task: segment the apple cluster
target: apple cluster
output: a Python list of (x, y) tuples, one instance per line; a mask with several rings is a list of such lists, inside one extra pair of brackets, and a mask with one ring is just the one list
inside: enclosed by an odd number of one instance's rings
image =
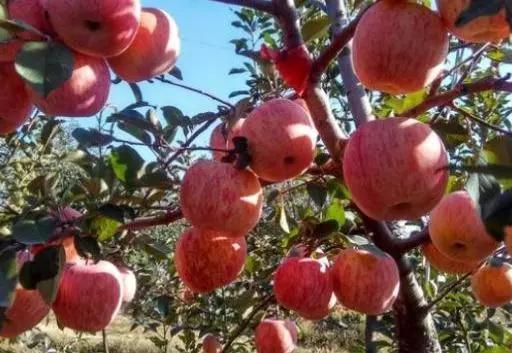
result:
[[(95, 115), (106, 105), (111, 84), (110, 71), (127, 82), (143, 81), (168, 72), (175, 64), (180, 52), (180, 42), (177, 25), (171, 16), (162, 10), (154, 8), (141, 8), (140, 0), (122, 0), (118, 1), (100, 0), (69, 1), (65, 0), (10, 0), (7, 6), (9, 19), (23, 22), (39, 32), (29, 31), (22, 32), (9, 41), (0, 44), (0, 79), (2, 83), (0, 90), (0, 134), (7, 134), (13, 132), (25, 122), (35, 107), (48, 116), (86, 117)], [(66, 81), (44, 96), (18, 75), (14, 63), (19, 52), (29, 43), (44, 40), (64, 45), (70, 51), (73, 63), (72, 71)]]
[[(131, 302), (135, 295), (137, 285), (135, 274), (129, 269), (122, 265), (116, 266), (108, 261), (101, 261), (95, 262), (80, 257), (74, 245), (73, 236), (73, 231), (70, 230), (70, 235), (60, 234), (58, 239), (44, 245), (32, 246), (30, 250), (23, 251), (18, 254), (18, 266), (21, 268), (25, 262), (29, 261), (42, 250), (49, 246), (63, 245), (65, 252), (65, 262), (55, 301), (50, 305), (44, 301), (38, 290), (26, 289), (19, 284), (16, 288), (12, 305), (7, 309), (2, 327), (0, 331), (0, 337), (11, 338), (33, 328), (47, 316), (51, 307), (60, 326), (84, 332), (95, 332), (105, 329), (115, 318), (119, 312), (122, 304)], [(52, 214), (63, 224), (70, 223), (82, 217), (81, 213), (68, 206)]]

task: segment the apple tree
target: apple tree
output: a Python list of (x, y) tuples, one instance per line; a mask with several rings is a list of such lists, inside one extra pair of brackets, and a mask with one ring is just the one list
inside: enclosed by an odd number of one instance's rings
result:
[[(332, 324), (342, 330), (341, 321), (365, 325), (364, 339), (352, 343), (351, 351), (421, 353), (460, 352), (502, 353), (511, 351), (512, 251), (512, 196), (511, 49), (512, 7), (510, 0), (439, 0), (435, 1), (379, 0), (375, 2), (330, 0), (214, 0), (233, 7), (233, 25), (241, 34), (231, 42), (244, 63), (225, 75), (246, 75), (246, 85), (226, 98), (187, 85), (179, 66), (180, 52), (184, 50), (176, 21), (163, 9), (146, 8), (137, 0), (82, 0), (0, 0), (0, 118), (2, 179), (0, 215), (0, 337), (13, 338), (35, 327), (52, 310), (60, 327), (82, 332), (104, 332), (123, 308), (161, 350), (224, 352), (290, 353), (302, 345), (300, 326), (303, 321)], [(164, 89), (172, 84), (217, 102), (218, 109), (187, 117), (177, 105), (156, 106), (138, 83), (147, 81)], [(125, 108), (107, 104), (110, 91), (128, 84), (134, 101)], [(96, 126), (83, 127), (76, 118), (96, 115)]]

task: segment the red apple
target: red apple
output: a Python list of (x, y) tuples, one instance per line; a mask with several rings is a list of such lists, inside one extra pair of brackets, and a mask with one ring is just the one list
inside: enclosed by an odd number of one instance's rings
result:
[(474, 273), (471, 279), (471, 285), (473, 294), (480, 304), (489, 307), (498, 307), (510, 303), (512, 300), (512, 265), (496, 260), (491, 260), (491, 263), (487, 264)]
[[(86, 117), (96, 115), (104, 106), (108, 97), (111, 84), (109, 70), (105, 60), (100, 58), (93, 58), (73, 51), (74, 61), (73, 71), (70, 78), (57, 88), (51, 92), (46, 98), (38, 94), (34, 89), (27, 85), (30, 94), (36, 106), (43, 112), (48, 115), (74, 117)], [(72, 3), (82, 3), (80, 2), (69, 2)]]
[(120, 273), (123, 286), (123, 296), (122, 298), (123, 302), (128, 303), (132, 301), (135, 296), (137, 287), (137, 282), (136, 277), (132, 270), (121, 265), (118, 269)]
[(220, 353), (222, 350), (222, 346), (219, 341), (217, 337), (211, 334), (208, 334), (204, 336), (202, 343), (203, 353)]
[(247, 246), (244, 237), (234, 238), (223, 233), (203, 230), (192, 227), (185, 231), (177, 241), (174, 257), (174, 262), (179, 276), (183, 283), (194, 292), (199, 293), (207, 293), (226, 285), (235, 280), (244, 268), (247, 251)]
[(399, 293), (400, 281), (399, 272), (396, 264), (392, 257), (378, 249), (373, 247), (366, 249), (347, 249), (342, 251), (338, 256), (332, 269), (334, 292), (340, 304), (349, 309), (354, 310), (367, 315), (380, 315), (390, 310), (396, 299)]
[(13, 63), (15, 60), (16, 56), (21, 49), (25, 43), (21, 40), (17, 39), (12, 39), (6, 42), (0, 42), (0, 64), (5, 63)]
[(443, 254), (429, 241), (429, 242), (423, 245), (422, 246), (423, 253), (428, 261), (429, 261), (430, 265), (439, 271), (448, 273), (459, 274), (463, 274), (472, 272), (479, 267), (479, 262), (467, 262), (455, 260), (448, 257)]
[(201, 160), (189, 168), (184, 176), (181, 188), (181, 208), (185, 217), (193, 226), (214, 231), (222, 232), (235, 237), (243, 236), (247, 233), (258, 223), (262, 210), (262, 190), (257, 177), (251, 172), (247, 170), (237, 170), (230, 164), (213, 161)]
[(257, 353), (290, 353), (295, 350), (297, 342), (297, 329), (295, 323), (289, 320), (280, 320), (269, 318), (261, 321), (256, 328), (255, 335), (255, 344)]
[(448, 53), (448, 35), (441, 18), (435, 13), (423, 5), (407, 1), (383, 0), (371, 7), (362, 17), (356, 29), (353, 40), (352, 60), (356, 74), (360, 80), (367, 88), (393, 94), (399, 94), (417, 91), (429, 85), (441, 72)]
[(300, 106), (292, 101), (285, 99), (274, 99), (264, 103), (249, 114), (243, 123), (240, 134), (248, 140), (251, 158), (250, 167), (262, 179), (273, 182), (280, 182), (297, 177), (307, 170), (313, 162), (315, 154), (317, 132), (311, 124), (311, 119), (305, 110)]
[(144, 8), (142, 12), (140, 26), (134, 40), (127, 50), (118, 56), (113, 57), (109, 59), (110, 66), (117, 75), (124, 80), (130, 82), (136, 82), (150, 79), (156, 76), (167, 73), (175, 64), (180, 52), (180, 40), (178, 34), (178, 28), (175, 21), (168, 14), (162, 10), (153, 8)]
[[(214, 149), (229, 150), (234, 148), (234, 145), (232, 141), (233, 138), (240, 135), (241, 128), (245, 119), (240, 119), (230, 128), (223, 123), (216, 126), (213, 130), (211, 135), (209, 144), (210, 148)], [(219, 161), (227, 154), (219, 151), (212, 151), (213, 159)]]
[(60, 0), (49, 0), (47, 8), (51, 22), (60, 39), (68, 46), (84, 54), (97, 57), (110, 57), (119, 55), (127, 49), (134, 39), (140, 23), (141, 9), (139, 0), (82, 0), (78, 1)]
[(0, 136), (14, 132), (19, 127), (28, 119), (33, 108), (30, 98), (25, 88), (25, 84), (15, 71), (13, 63), (0, 63), (0, 80), (2, 83), (0, 86)]
[(343, 160), (343, 168), (344, 180), (351, 193), (353, 202), (368, 216), (377, 220), (389, 221), (394, 220), (412, 220), (424, 215), (432, 209), (442, 197), (447, 183), (449, 174), (446, 169), (448, 162), (446, 151), (440, 138), (429, 126), (414, 119), (400, 118), (387, 118), (387, 119), (371, 121), (361, 126), (351, 137), (345, 149)]
[[(47, 15), (45, 6), (46, 2), (42, 0), (9, 0), (8, 4), (9, 18), (21, 21), (35, 28), (45, 34), (49, 35), (53, 35), (54, 33), (53, 29)], [(29, 31), (18, 33), (19, 37), (26, 40), (39, 40), (44, 39), (38, 35)]]
[(46, 317), (50, 310), (49, 306), (44, 301), (37, 290), (29, 290), (18, 287), (15, 292), (15, 298), (13, 303), (7, 310), (5, 314), (6, 316), (0, 331), (0, 337), (8, 338), (12, 338), (17, 336), (24, 332), (33, 328)]
[(463, 11), (467, 9), (472, 2), (469, 0), (436, 0), (437, 6), (442, 17), (450, 32), (460, 39), (469, 42), (476, 43), (497, 42), (505, 38), (510, 35), (510, 28), (507, 22), (505, 8), (496, 14), (489, 16), (481, 16), (462, 26), (456, 26), (455, 23)]
[(479, 262), (483, 260), (493, 252), (498, 246), (497, 242), (486, 230), (479, 213), (476, 204), (471, 197), (466, 191), (458, 191), (445, 196), (431, 212), (429, 231), (432, 242), (438, 250), (446, 256), (454, 260), (469, 262)]
[(326, 258), (319, 260), (311, 258), (307, 258), (291, 257), (282, 262), (275, 273), (273, 290), (278, 303), (284, 307), (294, 311), (304, 318), (311, 320), (318, 320), (322, 319), (328, 315), (332, 307), (333, 287), (331, 274), (328, 262)]
[(96, 263), (85, 262), (70, 264), (66, 264), (62, 277), (56, 300), (52, 307), (60, 325), (79, 331), (94, 332), (105, 329), (115, 318), (120, 308), (122, 301), (122, 280), (118, 269), (108, 261), (100, 261)]

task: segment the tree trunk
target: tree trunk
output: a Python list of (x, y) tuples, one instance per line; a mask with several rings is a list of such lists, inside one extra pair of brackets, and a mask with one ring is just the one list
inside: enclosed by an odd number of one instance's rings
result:
[(394, 305), (394, 309), (396, 332), (396, 338), (398, 345), (399, 353), (443, 353), (438, 340), (437, 333), (432, 317), (429, 312), (425, 310), (427, 304), (422, 290), (418, 283), (413, 271), (405, 264), (398, 264), (401, 270), (401, 286), (399, 296)]

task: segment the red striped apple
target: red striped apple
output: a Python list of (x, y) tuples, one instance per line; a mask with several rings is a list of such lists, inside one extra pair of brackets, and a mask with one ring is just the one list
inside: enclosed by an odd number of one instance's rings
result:
[[(53, 35), (55, 34), (47, 15), (45, 6), (47, 2), (44, 0), (9, 0), (8, 4), (9, 18), (21, 21), (30, 25), (45, 34), (49, 35)], [(38, 35), (29, 31), (18, 33), (19, 37), (26, 40), (39, 40), (44, 39)]]
[(197, 162), (187, 170), (182, 182), (180, 199), (181, 203), (181, 208), (186, 219), (195, 227), (221, 232), (235, 237), (244, 236), (258, 223), (262, 210), (262, 190), (257, 177), (251, 172), (247, 170), (237, 170), (232, 165), (215, 161), (202, 160)]
[(262, 179), (272, 182), (280, 182), (297, 177), (307, 170), (313, 162), (315, 155), (317, 133), (308, 114), (302, 107), (290, 100), (284, 99), (274, 99), (264, 103), (249, 114), (242, 125), (240, 135), (247, 138), (251, 157), (250, 168)]
[(128, 48), (134, 39), (140, 23), (141, 9), (139, 0), (82, 0), (78, 1), (60, 0), (49, 0), (47, 9), (51, 23), (59, 37), (65, 44), (77, 51), (87, 55), (98, 57), (109, 57), (119, 55)]
[(13, 132), (23, 124), (28, 119), (33, 108), (30, 98), (25, 88), (25, 84), (15, 71), (13, 63), (0, 63), (0, 80), (2, 83), (0, 86), (0, 135), (5, 135)]
[(373, 219), (386, 221), (403, 219), (408, 220), (416, 219), (424, 215), (434, 207), (442, 197), (447, 183), (449, 174), (446, 169), (448, 162), (446, 151), (440, 138), (429, 126), (414, 119), (400, 118), (387, 118), (387, 119), (371, 121), (361, 126), (351, 137), (345, 149), (343, 160), (343, 172), (345, 182), (351, 193), (353, 202), (366, 214)]
[(13, 63), (15, 60), (16, 56), (21, 49), (25, 43), (21, 40), (15, 38), (5, 42), (0, 42), (0, 64), (5, 63)]
[(140, 26), (134, 40), (128, 48), (123, 53), (108, 60), (111, 68), (119, 77), (128, 82), (136, 82), (150, 79), (156, 76), (167, 73), (175, 64), (180, 53), (180, 40), (178, 34), (178, 28), (175, 21), (163, 10), (152, 8), (145, 8), (142, 10)]
[(132, 301), (135, 296), (137, 287), (137, 282), (136, 277), (132, 270), (123, 266), (118, 267), (121, 276), (123, 287), (123, 294), (122, 298), (123, 302), (128, 303)]
[(24, 332), (33, 328), (43, 320), (48, 315), (50, 308), (44, 301), (37, 290), (29, 290), (19, 287), (15, 290), (15, 298), (11, 306), (7, 310), (5, 314), (6, 316), (0, 331), (0, 337), (8, 338), (12, 338), (17, 336)]
[(491, 260), (491, 262), (482, 267), (474, 273), (471, 279), (471, 286), (473, 294), (480, 304), (489, 307), (498, 307), (510, 303), (512, 300), (512, 265), (507, 263), (495, 260)]
[(390, 310), (396, 299), (399, 293), (400, 281), (399, 272), (396, 264), (391, 256), (374, 247), (369, 247), (366, 249), (347, 249), (342, 251), (337, 257), (332, 270), (334, 292), (340, 304), (349, 309), (368, 315), (380, 315)]
[(362, 17), (356, 29), (353, 40), (352, 60), (356, 74), (364, 86), (372, 90), (376, 90), (392, 94), (403, 94), (417, 91), (429, 85), (441, 72), (448, 53), (448, 38), (447, 31), (440, 17), (435, 13), (423, 5), (403, 0), (382, 0), (370, 8)]
[(206, 334), (203, 339), (202, 344), (203, 353), (220, 353), (222, 350), (222, 346), (219, 341), (217, 337), (211, 334)]
[(295, 323), (289, 320), (280, 320), (269, 318), (261, 321), (256, 328), (255, 333), (255, 344), (257, 353), (290, 353), (295, 350), (297, 342), (297, 329)]
[(448, 273), (459, 274), (463, 274), (472, 272), (479, 267), (479, 262), (466, 262), (457, 260), (450, 258), (443, 254), (442, 254), (430, 241), (422, 246), (422, 250), (424, 255), (429, 262), (431, 266), (439, 271)]
[(455, 23), (465, 9), (469, 7), (471, 0), (436, 0), (437, 7), (444, 21), (450, 32), (461, 40), (473, 43), (497, 42), (505, 38), (510, 35), (510, 28), (508, 22), (507, 24), (505, 9), (502, 10), (497, 14), (489, 16), (481, 16), (462, 26), (456, 26)]
[(111, 83), (109, 70), (105, 60), (100, 58), (96, 58), (73, 52), (74, 60), (73, 72), (70, 78), (52, 92), (46, 97), (39, 95), (34, 89), (27, 85), (29, 91), (32, 99), (37, 107), (43, 112), (48, 115), (74, 117), (86, 117), (96, 115), (104, 106), (108, 97)]
[(278, 303), (284, 307), (298, 313), (301, 317), (311, 320), (320, 320), (327, 316), (335, 302), (332, 301), (334, 295), (332, 279), (329, 264), (326, 258), (320, 259), (292, 257), (283, 261), (279, 266), (274, 276), (274, 282), (273, 289), (275, 297)]
[[(239, 119), (231, 128), (227, 127), (224, 123), (218, 125), (214, 128), (210, 137), (209, 147), (213, 149), (228, 150), (235, 148), (232, 140), (233, 138), (240, 135), (241, 128), (245, 119)], [(213, 159), (219, 161), (227, 154), (219, 151), (212, 151)]]
[(179, 276), (183, 283), (195, 293), (207, 293), (226, 285), (235, 280), (244, 268), (247, 251), (247, 245), (244, 237), (234, 238), (223, 233), (211, 231), (202, 230), (193, 227), (186, 230), (180, 237), (177, 242), (174, 256), (174, 262)]
[(490, 235), (487, 232), (480, 216), (476, 204), (471, 197), (466, 191), (458, 191), (445, 196), (432, 211), (430, 218), (429, 231), (432, 242), (438, 250), (446, 256), (457, 261), (474, 262), (479, 262), (483, 260), (493, 252), (498, 246), (497, 241)]
[(111, 262), (103, 261), (96, 263), (85, 262), (66, 264), (56, 299), (52, 307), (58, 321), (60, 325), (79, 331), (88, 332), (95, 332), (105, 329), (115, 318), (120, 308), (122, 301), (122, 279), (118, 270)]

